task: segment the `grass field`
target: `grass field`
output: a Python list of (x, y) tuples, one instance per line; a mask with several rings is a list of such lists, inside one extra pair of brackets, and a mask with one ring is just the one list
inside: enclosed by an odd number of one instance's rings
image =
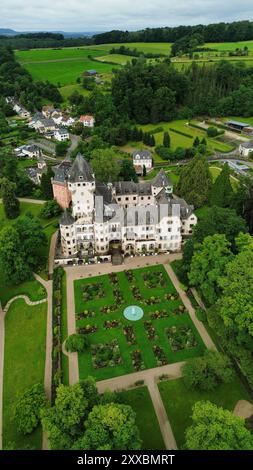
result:
[(129, 390), (118, 393), (119, 396), (123, 403), (128, 405), (132, 407), (136, 414), (136, 423), (138, 428), (140, 432), (140, 436), (142, 441), (142, 450), (164, 450), (165, 448), (159, 425), (157, 419), (150, 396), (149, 392), (147, 387), (142, 387), (133, 390)]
[(65, 48), (61, 49), (35, 49), (27, 51), (16, 51), (17, 60), (29, 71), (35, 80), (47, 80), (60, 87), (76, 84), (76, 79), (83, 74), (86, 70), (95, 69), (100, 73), (106, 73), (111, 72), (113, 68), (120, 66), (118, 65), (105, 64), (102, 62), (94, 62), (89, 56), (94, 57), (103, 56), (105, 52), (89, 48)]
[[(152, 348), (158, 345), (162, 348), (166, 363), (173, 363), (202, 354), (204, 347), (203, 343), (187, 312), (179, 312), (180, 305), (182, 309), (181, 299), (177, 297), (175, 289), (163, 266), (154, 266), (150, 268), (139, 269), (132, 271), (132, 281), (128, 280), (125, 272), (117, 273), (116, 278), (116, 283), (112, 283), (108, 275), (74, 281), (75, 295), (75, 310), (77, 315), (87, 311), (92, 314), (85, 318), (77, 318), (77, 328), (96, 328), (88, 335), (92, 345), (106, 344), (117, 338), (121, 361), (116, 364), (94, 367), (90, 348), (85, 353), (79, 354), (79, 366), (80, 378), (83, 379), (89, 375), (93, 376), (98, 380), (114, 377), (140, 370), (157, 367), (160, 363)], [(170, 341), (166, 334), (166, 328), (176, 326), (176, 328), (187, 327), (189, 334), (195, 338), (194, 346), (182, 346), (176, 350), (172, 348)], [(144, 315), (142, 319), (136, 322), (128, 321), (123, 315), (124, 309), (130, 305), (137, 305), (144, 309)], [(152, 276), (156, 276), (161, 272), (164, 285), (156, 282), (156, 287), (150, 287), (142, 277), (148, 273)], [(95, 297), (84, 301), (83, 294), (92, 287), (96, 289), (99, 285), (102, 290), (102, 297)], [(132, 354), (137, 351), (140, 355), (139, 368), (135, 368), (132, 359)], [(133, 342), (126, 338), (123, 329), (131, 327), (134, 335)], [(165, 311), (166, 317), (153, 319), (151, 313)], [(147, 331), (146, 321), (149, 321), (154, 334), (151, 339)], [(133, 287), (137, 287), (141, 297), (137, 299), (132, 290)], [(175, 296), (173, 300), (165, 300), (165, 294), (170, 294)], [(153, 298), (157, 299), (157, 303), (150, 305), (146, 304)], [(121, 301), (117, 300), (115, 289), (119, 291), (121, 296)], [(118, 322), (113, 327), (104, 323)], [(106, 310), (111, 307), (111, 311)], [(106, 313), (101, 310), (105, 309)], [(112, 309), (116, 306), (116, 310)]]
[(5, 346), (4, 369), (3, 411), (3, 440), (4, 446), (13, 445), (15, 449), (24, 449), (28, 446), (33, 449), (41, 449), (41, 445), (42, 433), (40, 427), (30, 435), (25, 437), (19, 434), (13, 419), (15, 406), (18, 396), (28, 388), (35, 384), (44, 382), (45, 354), (47, 303), (36, 306), (30, 307), (22, 300), (17, 300), (11, 306), (5, 319)]
[[(213, 138), (209, 138), (204, 130), (202, 130), (189, 126), (187, 120), (177, 120), (169, 122), (163, 122), (156, 124), (152, 124), (142, 125), (141, 127), (145, 132), (149, 132), (159, 127), (163, 128), (162, 132), (154, 134), (156, 145), (162, 145), (163, 141), (163, 132), (168, 131), (171, 138), (171, 147), (174, 151), (177, 147), (182, 147), (187, 148), (192, 147), (195, 138), (198, 137), (201, 141), (204, 137), (207, 142), (208, 150), (216, 150), (222, 152), (228, 152), (233, 149), (232, 145), (226, 143), (220, 142)], [(183, 135), (173, 131), (173, 130), (181, 132), (188, 135)]]
[[(62, 303), (61, 336), (61, 341), (62, 343), (67, 339), (68, 335), (67, 314), (67, 302), (66, 281), (66, 274), (65, 271), (62, 280)], [(61, 357), (62, 361), (63, 381), (64, 385), (68, 385), (69, 383), (69, 362), (68, 357), (64, 354), (62, 353)]]
[[(30, 288), (34, 296), (31, 300), (37, 300), (38, 290), (35, 285), (34, 290), (33, 287), (34, 280), (30, 283), (23, 283), (17, 286), (9, 285), (4, 281), (2, 273), (0, 273), (0, 298), (3, 305), (12, 297), (18, 293), (27, 293), (29, 296)], [(47, 238), (47, 245), (40, 249), (41, 257), (45, 259), (45, 265), (39, 273), (42, 277), (46, 277), (46, 272), (48, 259), (48, 255), (50, 244), (52, 234), (57, 230), (58, 221), (58, 217), (49, 220), (45, 220), (41, 219), (41, 223), (44, 228), (44, 232)], [(43, 205), (37, 204), (20, 202), (20, 216), (24, 215), (28, 212), (34, 216), (40, 218), (40, 212)], [(6, 218), (5, 215), (3, 205), (4, 204), (0, 203), (0, 231), (4, 226), (13, 224), (17, 219), (11, 220)]]
[(170, 381), (160, 382), (158, 386), (162, 397), (163, 401), (178, 447), (182, 449), (185, 442), (185, 431), (191, 424), (192, 405), (199, 400), (208, 400), (220, 406), (232, 411), (239, 400), (247, 400), (251, 401), (251, 398), (237, 376), (236, 376), (232, 382), (228, 384), (223, 384), (211, 392), (203, 392), (196, 390), (188, 390), (185, 386), (182, 379)]
[(135, 57), (125, 55), (117, 54), (110, 54), (106, 55), (97, 57), (97, 61), (98, 60), (102, 62), (112, 62), (116, 64), (125, 65), (133, 59)]

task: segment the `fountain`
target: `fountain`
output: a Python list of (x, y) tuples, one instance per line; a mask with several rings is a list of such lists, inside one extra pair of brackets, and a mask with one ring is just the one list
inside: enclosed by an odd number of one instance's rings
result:
[(125, 318), (131, 321), (136, 321), (140, 320), (143, 316), (144, 314), (143, 309), (137, 306), (128, 306), (124, 311), (123, 313)]

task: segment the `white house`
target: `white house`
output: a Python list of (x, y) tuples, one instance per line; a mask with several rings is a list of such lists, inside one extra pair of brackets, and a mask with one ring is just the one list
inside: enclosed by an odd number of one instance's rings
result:
[(94, 117), (91, 115), (81, 115), (79, 119), (79, 121), (84, 125), (82, 126), (88, 127), (92, 127), (90, 128), (94, 127), (95, 121)]
[(153, 161), (151, 152), (147, 150), (138, 150), (140, 151), (135, 151), (133, 154), (133, 163), (136, 173), (142, 175), (143, 173), (144, 168), (145, 166), (147, 172), (151, 171), (153, 166)]
[(29, 111), (27, 111), (24, 107), (23, 108), (20, 104), (16, 103), (13, 105), (13, 109), (20, 117), (25, 118), (27, 119), (31, 117), (31, 115)]
[(73, 164), (66, 162), (66, 167), (63, 172), (61, 166), (55, 168), (55, 175), (52, 181), (54, 196), (59, 204), (68, 199), (71, 212), (65, 211), (60, 221), (60, 229), (62, 254), (64, 258), (83, 256), (94, 254), (101, 256), (110, 254), (116, 245), (124, 255), (147, 253), (157, 253), (176, 252), (180, 250), (183, 238), (191, 235), (193, 227), (198, 221), (193, 211), (193, 206), (188, 205), (184, 200), (174, 197), (172, 183), (161, 170), (154, 180), (139, 183), (127, 182), (119, 182), (107, 185), (96, 181), (91, 167), (81, 154), (78, 154)]
[(39, 158), (41, 154), (41, 150), (40, 149), (37, 145), (32, 144), (30, 145), (23, 145), (15, 149), (14, 151), (17, 157), (24, 158)]
[(241, 143), (239, 147), (239, 152), (241, 156), (248, 158), (251, 152), (253, 152), (253, 140), (249, 140), (249, 141)]
[(54, 131), (54, 138), (59, 141), (64, 141), (69, 140), (69, 134), (68, 130), (63, 128), (59, 128)]

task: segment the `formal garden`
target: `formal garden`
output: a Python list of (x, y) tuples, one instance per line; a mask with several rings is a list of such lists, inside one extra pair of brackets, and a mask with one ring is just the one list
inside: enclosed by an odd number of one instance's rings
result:
[[(77, 333), (83, 335), (88, 338), (88, 346), (79, 356), (79, 370), (81, 379), (90, 375), (94, 376), (97, 380), (101, 380), (185, 360), (202, 354), (205, 348), (201, 338), (171, 281), (165, 269), (161, 264), (151, 267), (126, 271), (92, 278), (78, 280), (74, 281), (76, 319)], [(136, 306), (141, 308), (144, 313), (143, 317), (137, 321), (128, 320), (123, 313), (128, 306)]]

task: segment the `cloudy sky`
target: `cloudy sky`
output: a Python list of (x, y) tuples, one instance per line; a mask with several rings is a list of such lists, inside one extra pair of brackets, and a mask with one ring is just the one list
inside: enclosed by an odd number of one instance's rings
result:
[(41, 0), (0, 0), (0, 27), (16, 29), (20, 31), (44, 30), (84, 31), (104, 31), (114, 29), (135, 30), (147, 27), (166, 26), (172, 26), (182, 24), (194, 24), (249, 19), (253, 20), (253, 0), (247, 0), (135, 0)]

